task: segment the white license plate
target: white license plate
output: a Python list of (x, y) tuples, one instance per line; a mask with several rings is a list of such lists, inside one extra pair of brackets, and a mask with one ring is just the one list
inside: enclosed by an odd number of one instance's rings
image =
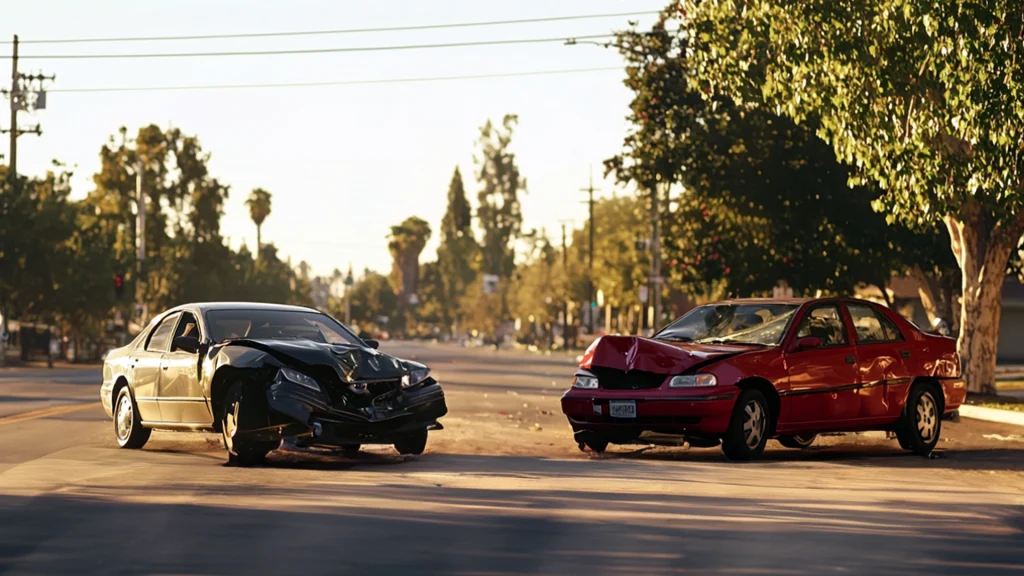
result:
[(620, 418), (636, 418), (637, 414), (635, 401), (631, 400), (627, 401), (609, 401), (609, 412), (610, 416)]

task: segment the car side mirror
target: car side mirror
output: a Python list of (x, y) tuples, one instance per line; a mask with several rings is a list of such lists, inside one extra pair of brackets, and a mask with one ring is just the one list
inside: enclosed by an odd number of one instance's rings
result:
[(380, 344), (378, 340), (372, 339), (365, 339), (364, 341), (367, 345), (368, 346), (373, 349), (378, 349)]
[(193, 354), (198, 353), (200, 346), (200, 342), (198, 338), (191, 336), (179, 336), (172, 341), (171, 352), (174, 352), (180, 350)]
[(791, 348), (791, 352), (796, 352), (820, 348), (822, 346), (822, 342), (821, 338), (813, 336), (808, 336), (796, 340)]

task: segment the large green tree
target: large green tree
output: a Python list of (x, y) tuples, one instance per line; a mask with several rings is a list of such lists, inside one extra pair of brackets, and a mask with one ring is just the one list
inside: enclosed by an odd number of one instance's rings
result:
[(411, 216), (396, 226), (392, 226), (388, 246), (393, 262), (391, 279), (393, 288), (399, 297), (399, 308), (396, 315), (398, 318), (397, 323), (392, 325), (401, 329), (407, 327), (409, 320), (408, 315), (409, 307), (414, 304), (413, 297), (418, 298), (419, 278), (420, 269), (419, 258), (431, 235), (430, 225), (422, 218)]
[(801, 122), (814, 121), (818, 135), (832, 145), (838, 158), (858, 167), (857, 182), (874, 181), (886, 192), (875, 205), (892, 219), (913, 225), (942, 222), (949, 231), (951, 248), (962, 272), (959, 350), (965, 365), (964, 375), (971, 390), (993, 392), (1002, 288), (1010, 255), (1018, 248), (1024, 228), (1024, 78), (1021, 5), (1013, 0), (996, 0), (986, 3), (926, 2), (922, 0), (868, 0), (861, 2), (835, 2), (831, 0), (756, 0), (713, 2), (691, 1), (673, 3), (669, 13), (681, 23), (679, 34), (691, 39), (697, 79), (709, 93), (727, 93), (745, 106), (763, 106)]
[(514, 244), (522, 233), (522, 216), (519, 197), (526, 189), (526, 181), (521, 176), (515, 160), (515, 155), (510, 149), (514, 129), (519, 119), (516, 115), (505, 115), (500, 127), (489, 121), (480, 129), (476, 159), (478, 169), (477, 178), (481, 187), (478, 196), (478, 222), (483, 234), (481, 249), (482, 253), (482, 272), (489, 274), (494, 274), (503, 280), (509, 278), (514, 268), (515, 253)]
[(476, 274), (475, 265), (479, 250), (472, 228), (472, 209), (466, 196), (462, 175), (456, 166), (449, 185), (447, 209), (442, 219), (440, 245), (437, 252), (437, 277), (438, 291), (436, 295), (440, 309), (441, 320), (447, 330), (454, 331), (460, 319), (459, 306), (459, 298), (473, 282)]
[(262, 225), (271, 212), (272, 203), (271, 198), (271, 193), (261, 188), (253, 189), (246, 201), (246, 205), (249, 209), (250, 217), (257, 229), (257, 249), (262, 245), (262, 237), (261, 235)]
[[(617, 45), (627, 61), (626, 85), (634, 91), (630, 117), (632, 125), (622, 154), (606, 163), (622, 181), (642, 184), (646, 180), (665, 183), (670, 190), (669, 202), (660, 202), (666, 275), (693, 298), (764, 293), (782, 279), (802, 293), (847, 292), (860, 283), (872, 283), (884, 288), (893, 272), (905, 272), (908, 260), (922, 257), (923, 241), (904, 227), (890, 225), (871, 209), (871, 200), (882, 195), (877, 188), (862, 187), (851, 191), (848, 185), (851, 169), (837, 162), (831, 148), (815, 136), (812, 129), (767, 110), (741, 108), (724, 99), (704, 100), (691, 77), (688, 37), (679, 35), (662, 20), (649, 31), (632, 30), (618, 34)], [(932, 258), (948, 255), (933, 251)]]

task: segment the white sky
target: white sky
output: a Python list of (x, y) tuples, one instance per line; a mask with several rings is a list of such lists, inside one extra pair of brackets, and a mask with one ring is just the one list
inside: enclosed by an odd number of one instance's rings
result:
[[(478, 129), (489, 117), (497, 122), (506, 113), (518, 113), (520, 122), (513, 146), (530, 193), (522, 200), (526, 228), (545, 227), (554, 238), (563, 219), (586, 220), (583, 188), (593, 165), (596, 185), (608, 194), (613, 183), (601, 181), (601, 161), (620, 150), (630, 94), (622, 85), (620, 69), (567, 75), (399, 84), (233, 90), (89, 93), (58, 93), (58, 89), (341, 81), (522, 72), (620, 66), (622, 61), (614, 51), (590, 45), (568, 46), (554, 43), (378, 52), (202, 58), (77, 60), (21, 59), (20, 72), (57, 74), (45, 111), (21, 115), (22, 126), (42, 123), (43, 137), (23, 135), (19, 140), (19, 173), (42, 175), (56, 158), (76, 167), (75, 196), (91, 191), (100, 146), (124, 124), (132, 137), (141, 125), (173, 126), (198, 136), (205, 150), (212, 153), (211, 174), (232, 187), (221, 229), (233, 245), (255, 245), (255, 231), (243, 203), (252, 187), (263, 187), (273, 192), (273, 213), (264, 225), (263, 238), (277, 245), (282, 255), (309, 262), (317, 274), (352, 265), (387, 270), (390, 266), (385, 237), (390, 226), (413, 214), (426, 219), (436, 231), (421, 260), (433, 259), (451, 171), (459, 164), (473, 205), (477, 191), (472, 160)], [(516, 2), (485, 0), (289, 0), (179, 0), (175, 2), (116, 0), (0, 0), (0, 40), (7, 41), (17, 32), (21, 39), (184, 35), (384, 27), (658, 10), (664, 0), (523, 0)], [(265, 50), (435, 43), (602, 34), (626, 26), (626, 17), (457, 29), (292, 37), (188, 41), (21, 45), (20, 55)], [(9, 86), (9, 72), (1, 72), (0, 85)], [(649, 24), (655, 16), (633, 18)]]

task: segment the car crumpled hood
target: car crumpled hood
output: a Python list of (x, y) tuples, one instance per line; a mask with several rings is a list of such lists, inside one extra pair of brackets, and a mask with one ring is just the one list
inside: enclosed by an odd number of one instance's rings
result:
[(666, 342), (635, 336), (615, 336), (601, 336), (587, 349), (579, 366), (585, 369), (600, 367), (618, 369), (626, 372), (636, 370), (659, 374), (674, 375), (682, 374), (713, 362), (750, 351), (751, 347), (743, 346)]
[(311, 366), (327, 366), (335, 370), (342, 382), (348, 383), (369, 380), (384, 380), (397, 379), (415, 369), (425, 367), (418, 363), (401, 360), (371, 348), (349, 344), (329, 344), (303, 340), (245, 339), (230, 340), (229, 345), (242, 345), (262, 350), (272, 355), (286, 365)]

